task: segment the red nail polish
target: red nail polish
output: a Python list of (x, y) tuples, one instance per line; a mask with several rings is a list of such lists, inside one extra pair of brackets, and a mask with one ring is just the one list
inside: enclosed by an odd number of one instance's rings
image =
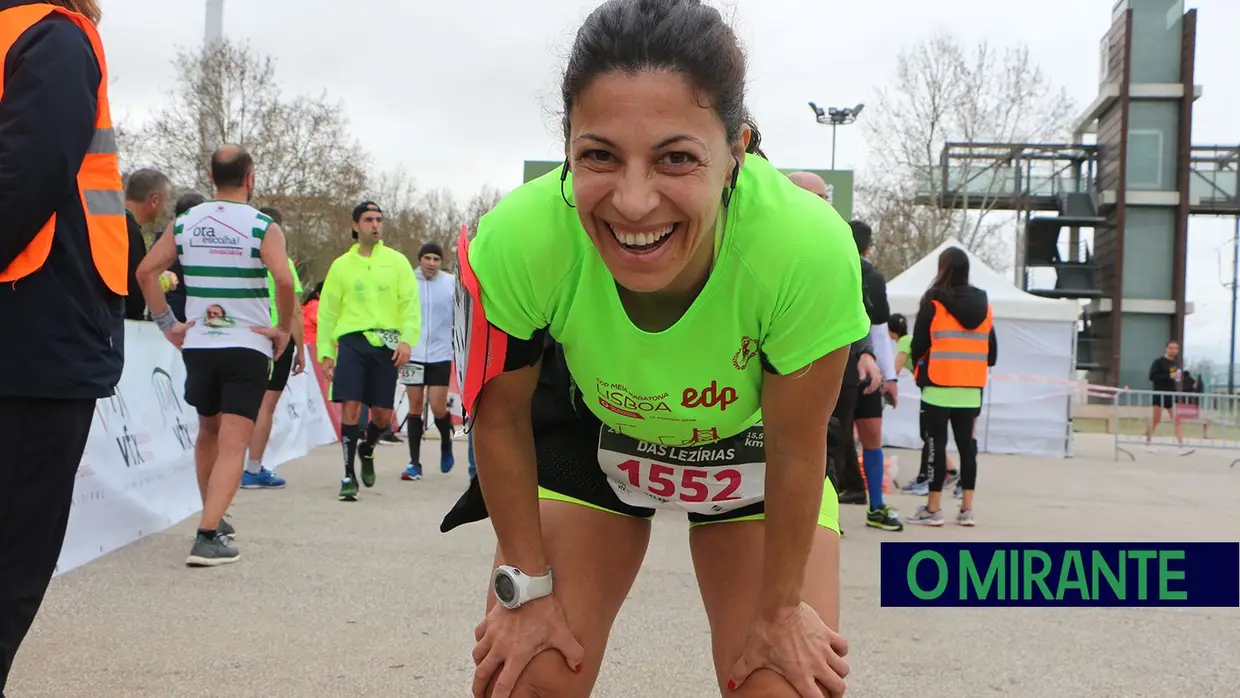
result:
[(727, 686), (729, 691), (733, 691), (736, 689), (736, 685), (734, 680), (729, 680), (728, 684)]
[(583, 664), (579, 662), (575, 667), (574, 670), (575, 672), (579, 673), (582, 669)]

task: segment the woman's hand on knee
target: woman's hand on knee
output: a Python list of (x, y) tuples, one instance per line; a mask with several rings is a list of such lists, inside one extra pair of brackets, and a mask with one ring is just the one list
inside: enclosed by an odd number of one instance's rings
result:
[(526, 604), (514, 612), (497, 603), (474, 632), (477, 643), (473, 652), (473, 658), (477, 667), (473, 684), (473, 695), (477, 698), (510, 698), (522, 673), (534, 658), (546, 649), (557, 650), (563, 657), (570, 671), (575, 673), (580, 672), (586, 652), (571, 631), (561, 607), (553, 594)]
[(842, 697), (846, 689), (845, 679), (851, 670), (844, 658), (848, 652), (847, 640), (829, 628), (808, 604), (802, 603), (798, 606), (783, 609), (769, 618), (760, 617), (754, 621), (746, 647), (731, 671), (728, 686), (730, 691), (739, 688), (753, 672), (765, 668), (778, 672), (795, 688), (800, 698), (821, 698), (824, 694), (832, 698)]

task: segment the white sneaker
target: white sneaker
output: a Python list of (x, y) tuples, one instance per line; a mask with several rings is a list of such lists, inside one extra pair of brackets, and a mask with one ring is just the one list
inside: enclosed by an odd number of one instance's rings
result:
[(1190, 447), (1182, 447), (1178, 454), (1180, 456), (1186, 456), (1191, 454), (1195, 452), (1195, 449)]
[(933, 527), (942, 527), (944, 523), (941, 512), (929, 512), (926, 506), (920, 506), (913, 515), (906, 517), (905, 521), (911, 524)]
[(972, 509), (967, 510), (963, 509), (958, 514), (956, 521), (960, 526), (971, 527), (976, 525), (974, 519)]

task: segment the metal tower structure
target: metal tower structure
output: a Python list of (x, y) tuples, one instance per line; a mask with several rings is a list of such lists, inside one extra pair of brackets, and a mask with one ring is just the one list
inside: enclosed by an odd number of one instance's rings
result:
[[(1194, 83), (1197, 10), (1184, 11), (1182, 0), (1116, 0), (1111, 27), (1101, 42), (1099, 94), (1078, 121), (1071, 143), (947, 143), (939, 165), (923, 172), (918, 201), (925, 205), (962, 209), (1010, 210), (1025, 222), (1017, 243), (1023, 287), (1031, 293), (1086, 302), (1078, 338), (1078, 369), (1090, 371), (1091, 382), (1119, 386), (1145, 386), (1149, 358), (1160, 355), (1169, 339), (1183, 340), (1184, 318), (1193, 310), (1186, 297), (1187, 228), (1189, 215), (1240, 216), (1240, 146), (1191, 143), (1192, 108), (1202, 89)], [(1056, 280), (1053, 288), (1030, 288), (1027, 269), (1053, 268)], [(1083, 244), (1081, 229), (1093, 230), (1093, 246)]]

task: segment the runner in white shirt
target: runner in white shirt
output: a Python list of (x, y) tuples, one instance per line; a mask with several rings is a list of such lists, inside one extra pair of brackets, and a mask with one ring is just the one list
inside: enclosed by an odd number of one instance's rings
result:
[[(255, 186), (254, 159), (240, 146), (224, 145), (217, 150), (211, 159), (211, 175), (217, 189), (216, 198), (191, 208), (174, 221), (139, 266), (137, 274), (145, 300), (157, 325), (182, 353), (186, 370), (185, 399), (199, 412), (199, 430), (195, 445), (195, 461), (203, 507), (197, 535), (186, 563), (191, 566), (213, 566), (237, 561), (240, 553), (229, 544), (233, 529), (222, 517), (239, 488), (246, 449), (268, 384), (273, 356), (280, 356), (290, 341), (289, 325), (295, 317), (296, 301), (281, 227), (248, 204)], [(177, 260), (183, 265), (187, 323), (178, 321), (167, 304), (159, 276)], [(268, 270), (273, 280), (281, 326), (272, 327)]]
[(419, 267), (415, 270), (420, 298), (422, 323), (419, 341), (410, 353), (411, 361), (402, 369), (400, 381), (407, 387), (409, 412), (406, 422), (410, 455), (410, 463), (402, 474), (402, 480), (420, 480), (422, 475), (420, 448), (424, 428), (423, 415), (428, 392), (431, 411), (441, 439), (440, 470), (449, 473), (454, 465), (452, 445), (453, 423), (447, 407), (447, 396), (453, 361), (453, 333), (456, 279), (452, 274), (442, 271), (443, 249), (437, 242), (426, 242), (419, 251)]

